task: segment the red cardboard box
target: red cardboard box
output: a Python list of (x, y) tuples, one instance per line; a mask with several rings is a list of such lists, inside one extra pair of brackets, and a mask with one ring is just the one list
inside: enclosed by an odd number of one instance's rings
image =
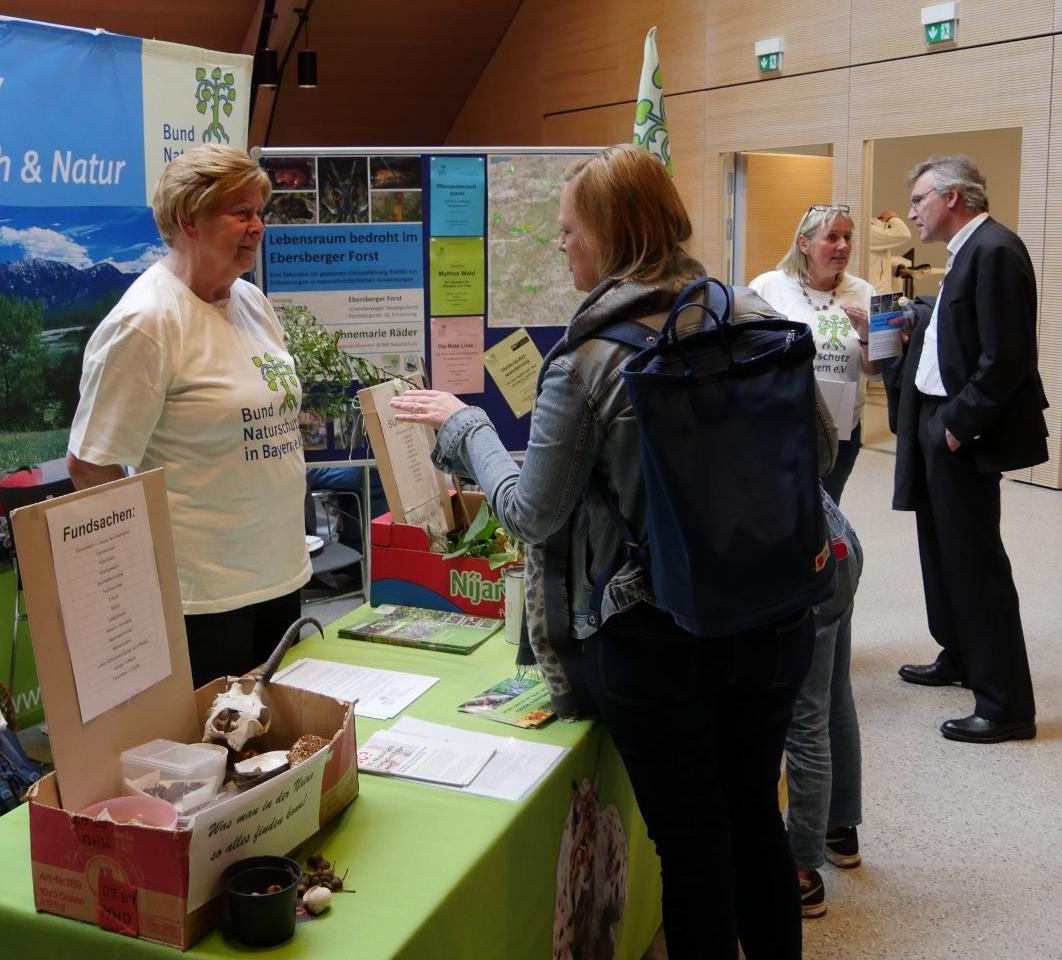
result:
[[(102, 821), (78, 815), (87, 805), (123, 794), (121, 751), (159, 737), (185, 743), (199, 740), (210, 705), (228, 681), (221, 678), (193, 692), (162, 471), (153, 471), (15, 511), (13, 518), (55, 768), (30, 790), (30, 839), (36, 909), (80, 920), (117, 932), (186, 949), (218, 924), (222, 907), (218, 879), (227, 865), (250, 855), (287, 854), (350, 803), (358, 793), (353, 707), (332, 698), (280, 685), (268, 685), (264, 692), (272, 714), (271, 728), (253, 744), (262, 749), (287, 749), (301, 734), (315, 734), (330, 742), (328, 747), (286, 772), (180, 819), (173, 829)], [(157, 569), (170, 672), (138, 693), (84, 719), (70, 648), (77, 635), (68, 637), (61, 613), (59, 578), (50, 543), (47, 513), (79, 500), (105, 504), (108, 537), (148, 536)], [(133, 529), (132, 511), (122, 508), (136, 496), (135, 485), (142, 486), (148, 524)], [(117, 618), (125, 599), (122, 585), (110, 584)], [(112, 549), (101, 540), (100, 555)]]
[[(373, 605), (394, 604), (472, 614), (500, 619), (504, 617), (504, 567), (492, 569), (486, 558), (464, 557), (445, 560), (442, 554), (429, 551), (429, 535), (420, 527), (394, 522), (390, 513), (371, 520), (371, 582), (370, 601)], [(464, 493), (463, 497), (468, 516), (475, 516), (483, 497), (482, 493)], [(451, 491), (451, 501), (458, 495)]]

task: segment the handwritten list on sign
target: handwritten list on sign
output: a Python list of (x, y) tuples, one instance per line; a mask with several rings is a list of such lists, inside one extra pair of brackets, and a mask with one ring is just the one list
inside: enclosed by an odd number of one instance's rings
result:
[(46, 515), (67, 644), (83, 724), (143, 691), (172, 673), (159, 581), (152, 544), (145, 493), (140, 484), (130, 484), (52, 508)]

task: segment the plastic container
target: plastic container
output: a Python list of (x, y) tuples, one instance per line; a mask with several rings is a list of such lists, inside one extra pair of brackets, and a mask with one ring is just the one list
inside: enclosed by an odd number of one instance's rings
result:
[(175, 805), (154, 797), (137, 795), (117, 797), (98, 802), (79, 811), (79, 815), (98, 819), (106, 810), (106, 819), (124, 825), (133, 824), (170, 829), (174, 827), (178, 818), (178, 812)]
[(280, 944), (291, 938), (295, 931), (297, 888), (303, 872), (295, 861), (279, 856), (258, 856), (235, 862), (224, 870), (221, 883), (226, 895), (227, 917), (227, 933), (234, 939), (248, 946), (262, 947)]
[(222, 745), (201, 743), (185, 744), (159, 738), (125, 751), (121, 755), (124, 787), (126, 794), (143, 794), (165, 800), (174, 805), (181, 814), (187, 814), (201, 807), (213, 798), (223, 782), (229, 753)]

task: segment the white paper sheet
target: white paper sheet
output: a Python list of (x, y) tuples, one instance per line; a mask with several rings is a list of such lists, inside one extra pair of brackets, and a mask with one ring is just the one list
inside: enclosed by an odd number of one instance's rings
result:
[(488, 746), (407, 735), (389, 730), (382, 730), (374, 733), (358, 750), (358, 766), (360, 771), (462, 787), (472, 782), (494, 754), (494, 749)]
[(836, 425), (838, 433), (838, 440), (850, 440), (858, 387), (857, 382), (818, 379), (817, 382), (823, 398), (828, 407)]
[(66, 638), (83, 724), (152, 686), (172, 673), (158, 573), (155, 559), (143, 486), (137, 482), (54, 507), (47, 512), (48, 529)]
[(320, 693), (355, 705), (355, 715), (381, 720), (393, 718), (439, 680), (435, 677), (362, 667), (311, 658), (304, 658), (278, 672), (272, 682)]
[(516, 802), (524, 798), (553, 768), (567, 751), (565, 747), (485, 734), (402, 716), (391, 728), (391, 732), (439, 740), (488, 746), (494, 749), (494, 755), (480, 773), (468, 786), (458, 789), (471, 794)]

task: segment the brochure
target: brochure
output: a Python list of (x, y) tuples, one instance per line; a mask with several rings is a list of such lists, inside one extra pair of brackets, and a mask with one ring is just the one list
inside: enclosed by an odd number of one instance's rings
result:
[(901, 333), (903, 328), (903, 313), (898, 301), (903, 296), (899, 291), (872, 296), (869, 320), (868, 345), (868, 360), (873, 361), (898, 356), (902, 351)]
[(415, 719), (405, 715), (393, 723), (391, 733), (445, 742), (449, 744), (473, 744), (494, 749), (494, 756), (470, 784), (463, 788), (449, 787), (444, 788), (517, 803), (528, 795), (562, 759), (569, 748), (546, 743), (540, 743), (481, 733)]
[(376, 732), (358, 748), (358, 767), (360, 771), (442, 784), (464, 787), (471, 783), (494, 755), (494, 747), (479, 744), (454, 742), (404, 734), (389, 729)]
[(367, 604), (355, 609), (344, 622), (338, 632), (341, 637), (360, 640), (462, 654), (467, 654), (478, 647), (501, 627), (502, 620), (451, 612), (421, 609), (407, 606), (381, 605), (374, 607)]
[(507, 677), (471, 699), (459, 705), (460, 711), (481, 716), (485, 718), (525, 728), (539, 727), (554, 717), (549, 690), (539, 677)]
[(438, 681), (437, 677), (364, 667), (304, 657), (281, 670), (273, 678), (273, 683), (295, 687), (326, 695), (354, 704), (356, 716), (382, 720), (392, 718), (407, 707)]

